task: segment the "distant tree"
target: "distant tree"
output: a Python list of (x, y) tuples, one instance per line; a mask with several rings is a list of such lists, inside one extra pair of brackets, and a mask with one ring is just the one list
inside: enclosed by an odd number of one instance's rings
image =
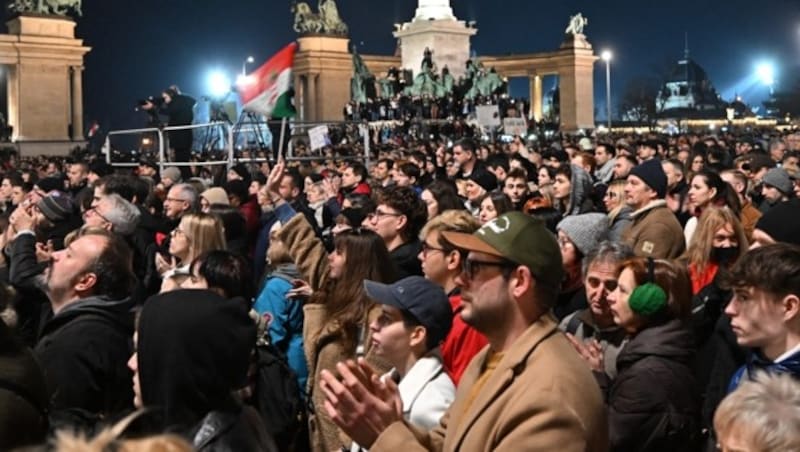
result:
[(658, 80), (652, 77), (639, 76), (630, 79), (624, 87), (620, 102), (620, 111), (626, 120), (654, 125), (658, 115), (657, 96), (660, 88), (660, 84)]

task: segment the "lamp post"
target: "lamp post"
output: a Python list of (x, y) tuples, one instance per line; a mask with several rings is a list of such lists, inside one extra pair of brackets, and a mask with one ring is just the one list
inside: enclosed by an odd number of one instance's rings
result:
[(611, 114), (610, 75), (610, 62), (612, 58), (612, 52), (608, 50), (604, 50), (601, 55), (601, 58), (605, 61), (606, 65), (606, 97), (607, 117), (607, 121), (609, 132), (610, 134), (612, 125)]
[(253, 56), (248, 56), (242, 65), (242, 75), (245, 76), (246, 76), (246, 68), (247, 64), (251, 64), (255, 61)]

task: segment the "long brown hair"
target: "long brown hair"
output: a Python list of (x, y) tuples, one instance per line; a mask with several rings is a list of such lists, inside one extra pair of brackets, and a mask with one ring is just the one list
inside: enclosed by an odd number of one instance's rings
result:
[[(346, 267), (337, 279), (329, 278), (322, 289), (315, 292), (311, 301), (325, 304), (331, 316), (331, 326), (342, 334), (346, 348), (354, 348), (358, 340), (358, 327), (364, 324), (367, 315), (374, 303), (365, 294), (363, 285), (365, 279), (386, 283), (393, 282), (396, 278), (396, 270), (383, 239), (374, 232), (358, 228), (339, 233), (334, 240), (334, 248), (345, 256)], [(323, 329), (332, 328), (326, 325), (313, 336), (315, 341)]]
[(696, 271), (700, 274), (704, 273), (711, 259), (713, 244), (713, 238), (717, 231), (729, 223), (738, 242), (739, 252), (737, 259), (744, 255), (748, 249), (747, 238), (742, 225), (735, 213), (727, 207), (708, 206), (703, 212), (699, 219), (697, 228), (693, 235), (688, 248), (684, 256), (689, 264), (694, 264)]

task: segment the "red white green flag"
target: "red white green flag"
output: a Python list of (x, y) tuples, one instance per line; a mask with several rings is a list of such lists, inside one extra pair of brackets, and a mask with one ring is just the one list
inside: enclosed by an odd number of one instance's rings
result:
[(284, 118), (294, 116), (296, 112), (292, 104), (291, 94), (292, 76), (292, 69), (297, 43), (291, 43), (276, 54), (252, 73), (247, 75), (237, 87), (244, 110), (274, 118)]

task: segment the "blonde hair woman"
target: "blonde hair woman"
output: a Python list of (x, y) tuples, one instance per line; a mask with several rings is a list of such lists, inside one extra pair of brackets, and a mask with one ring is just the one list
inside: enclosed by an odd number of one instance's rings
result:
[(202, 213), (185, 214), (176, 228), (171, 231), (171, 238), (169, 248), (170, 257), (165, 257), (159, 254), (156, 255), (156, 266), (162, 277), (162, 291), (176, 288), (190, 273), (190, 266), (193, 260), (205, 252), (215, 250), (226, 250), (226, 244), (224, 232), (221, 220), (213, 215)]
[(632, 210), (625, 202), (624, 188), (626, 183), (625, 179), (613, 180), (608, 186), (603, 199), (603, 201), (610, 224), (609, 239), (613, 241), (620, 241), (623, 232), (632, 221), (631, 216)]

